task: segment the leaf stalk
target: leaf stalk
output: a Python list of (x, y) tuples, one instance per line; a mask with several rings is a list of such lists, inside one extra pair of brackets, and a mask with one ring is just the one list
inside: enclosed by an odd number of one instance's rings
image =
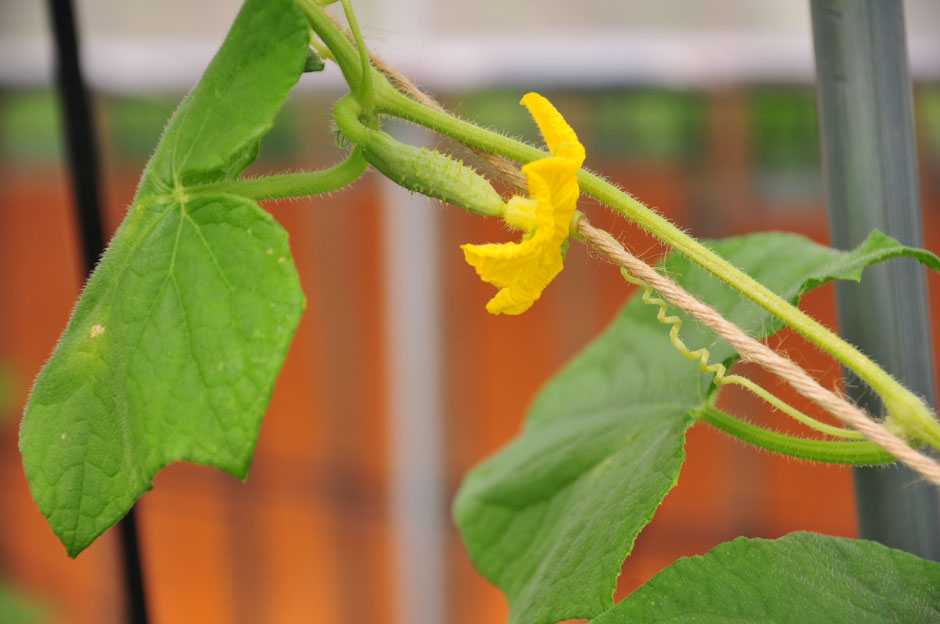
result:
[(368, 169), (368, 164), (358, 149), (354, 149), (343, 162), (333, 167), (319, 171), (301, 172), (215, 183), (189, 187), (186, 194), (193, 195), (203, 193), (223, 193), (243, 196), (256, 201), (291, 198), (323, 194), (339, 190), (356, 181)]
[(707, 423), (745, 442), (770, 451), (791, 457), (818, 462), (856, 466), (885, 464), (897, 461), (891, 454), (869, 441), (837, 441), (802, 438), (771, 431), (743, 421), (712, 406), (704, 406), (690, 412), (693, 418)]

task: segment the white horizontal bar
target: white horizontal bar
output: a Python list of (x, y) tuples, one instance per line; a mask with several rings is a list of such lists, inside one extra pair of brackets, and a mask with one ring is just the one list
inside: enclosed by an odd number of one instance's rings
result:
[[(810, 39), (776, 34), (704, 32), (654, 32), (632, 31), (570, 33), (563, 38), (552, 35), (480, 36), (425, 39), (418, 44), (381, 51), (387, 60), (433, 91), (471, 90), (489, 86), (516, 85), (560, 86), (582, 88), (640, 85), (691, 88), (740, 83), (767, 82), (812, 83), (814, 74)], [(202, 40), (151, 40), (108, 38), (84, 42), (84, 64), (89, 81), (99, 90), (122, 93), (186, 91), (196, 82), (218, 47)], [(49, 42), (34, 38), (10, 38), (0, 41), (0, 85), (27, 87), (51, 84), (52, 58)], [(940, 81), (940, 38), (922, 38), (909, 41), (912, 75), (918, 81)], [(302, 80), (302, 88), (341, 89), (341, 78), (335, 68), (314, 80)]]

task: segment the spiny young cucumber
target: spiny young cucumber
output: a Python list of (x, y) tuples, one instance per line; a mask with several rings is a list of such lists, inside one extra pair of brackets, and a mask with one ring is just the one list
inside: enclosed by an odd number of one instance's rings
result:
[(359, 147), (366, 160), (392, 181), (409, 190), (442, 200), (473, 213), (485, 216), (501, 216), (504, 211), (504, 202), (489, 182), (482, 176), (465, 164), (437, 151), (401, 143), (386, 133), (379, 130), (368, 128), (359, 121), (356, 101), (347, 96), (338, 102), (334, 109), (334, 117), (341, 132)]
[(468, 166), (442, 153), (423, 147), (419, 148), (399, 142), (386, 133), (372, 130), (368, 144), (362, 147), (364, 157), (388, 178), (406, 189), (439, 199), (477, 214), (488, 216), (500, 216), (504, 210), (504, 201), (486, 179)]

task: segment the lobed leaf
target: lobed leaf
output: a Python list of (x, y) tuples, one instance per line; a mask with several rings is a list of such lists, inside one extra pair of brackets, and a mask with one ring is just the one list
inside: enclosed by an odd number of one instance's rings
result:
[(608, 612), (593, 620), (594, 624), (693, 622), (705, 624), (789, 622), (869, 623), (940, 622), (940, 564), (869, 541), (830, 537), (809, 533), (795, 533), (777, 540), (739, 538), (718, 546), (706, 555), (681, 559), (659, 573)]
[[(656, 321), (656, 309), (633, 297), (610, 327), (543, 389), (531, 407), (522, 433), (500, 452), (472, 471), (463, 483), (454, 505), (454, 516), (475, 567), (507, 595), (513, 623), (548, 624), (569, 619), (594, 617), (610, 608), (621, 564), (668, 491), (676, 484), (684, 456), (685, 430), (691, 425), (690, 410), (702, 406), (714, 391), (710, 376), (704, 376), (668, 344), (668, 329)], [(862, 245), (850, 252), (835, 251), (793, 234), (765, 233), (724, 240), (710, 245), (715, 251), (784, 297), (794, 302), (807, 290), (834, 279), (858, 279), (864, 267), (899, 256), (909, 256), (940, 270), (940, 261), (931, 253), (906, 247), (876, 231)], [(763, 338), (780, 328), (769, 314), (685, 258), (674, 253), (664, 266), (680, 283), (750, 333)], [(714, 361), (730, 366), (737, 357), (732, 347), (680, 312), (684, 320), (682, 338), (692, 348), (709, 346)]]
[(233, 195), (200, 193), (192, 184), (235, 178), (255, 157), (258, 144), (303, 68), (309, 43), (307, 22), (292, 0), (247, 0), (223, 45), (199, 83), (174, 114), (144, 175), (138, 196), (86, 286), (55, 352), (36, 380), (21, 426), (20, 447), (33, 498), (72, 557), (122, 517), (150, 486), (155, 472), (172, 461), (185, 460), (217, 467), (243, 479), (247, 474), (262, 417), (305, 303), (283, 229), (252, 200)]

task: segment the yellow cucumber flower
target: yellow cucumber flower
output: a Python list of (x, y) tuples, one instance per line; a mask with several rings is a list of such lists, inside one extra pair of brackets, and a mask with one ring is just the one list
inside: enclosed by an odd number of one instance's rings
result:
[(552, 156), (528, 163), (521, 170), (527, 179), (529, 198), (514, 197), (507, 202), (504, 218), (509, 225), (526, 230), (523, 241), (498, 244), (462, 245), (467, 262), (474, 267), (482, 280), (501, 289), (487, 304), (486, 309), (493, 314), (522, 314), (540, 297), (542, 291), (563, 268), (562, 247), (569, 234), (569, 227), (575, 211), (579, 192), (576, 176), (585, 158), (585, 151), (573, 130), (549, 101), (537, 93), (529, 93), (521, 100), (537, 123)]

